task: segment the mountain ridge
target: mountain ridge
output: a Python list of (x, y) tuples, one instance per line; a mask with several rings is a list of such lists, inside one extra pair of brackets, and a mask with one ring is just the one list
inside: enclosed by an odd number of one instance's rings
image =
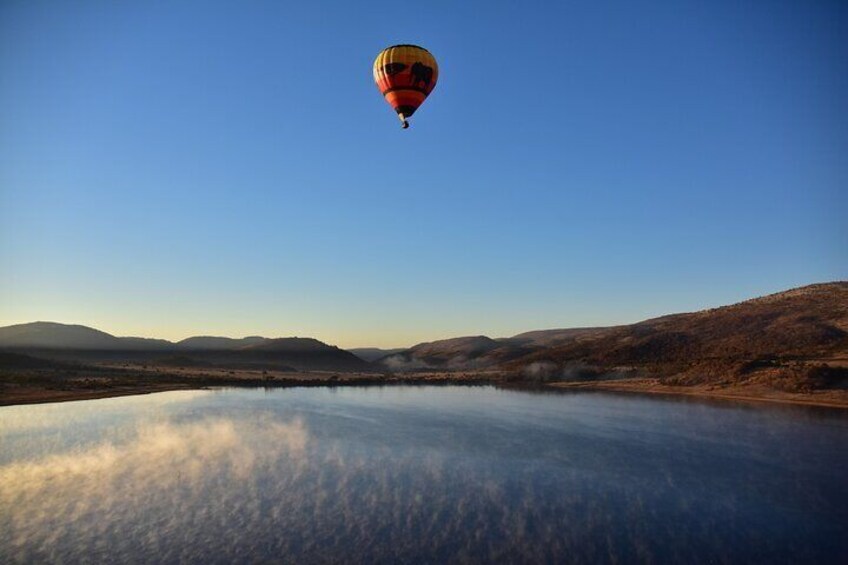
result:
[(0, 327), (0, 349), (60, 361), (107, 363), (126, 362), (143, 363), (152, 362), (164, 365), (218, 365), (223, 367), (254, 368), (289, 370), (369, 371), (374, 369), (371, 364), (346, 351), (313, 338), (290, 337), (270, 338), (251, 336), (239, 339), (209, 336), (196, 336), (177, 342), (150, 338), (118, 337), (88, 326), (39, 321), (31, 323)]
[(286, 338), (195, 336), (176, 342), (146, 338), (118, 337), (87, 326), (40, 321), (0, 328), (0, 349), (28, 349), (130, 352), (137, 354), (185, 353), (191, 361), (225, 363), (278, 363), (303, 368), (323, 367), (388, 370), (393, 371), (498, 369), (521, 372), (528, 367), (545, 366), (557, 373), (570, 372), (574, 366), (593, 367), (602, 372), (624, 366), (646, 368), (661, 374), (720, 374), (758, 363), (848, 355), (848, 281), (834, 281), (793, 288), (715, 308), (665, 315), (626, 325), (536, 330), (496, 339), (483, 335), (465, 336), (420, 343), (402, 350), (386, 350), (359, 347), (370, 360), (312, 338), (290, 337)]

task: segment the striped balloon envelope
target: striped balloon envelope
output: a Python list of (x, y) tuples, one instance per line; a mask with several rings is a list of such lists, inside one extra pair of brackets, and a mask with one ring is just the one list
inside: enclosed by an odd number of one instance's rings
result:
[(394, 45), (383, 50), (377, 57), (374, 63), (373, 71), (375, 82), (388, 103), (393, 107), (401, 121), (404, 129), (409, 126), (407, 120), (420, 106), (435, 87), (438, 77), (438, 66), (432, 54), (424, 48), (413, 45)]

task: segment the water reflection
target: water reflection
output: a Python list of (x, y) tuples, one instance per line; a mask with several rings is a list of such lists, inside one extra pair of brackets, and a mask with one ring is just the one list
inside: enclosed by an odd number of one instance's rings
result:
[(386, 389), (231, 391), (185, 396), (152, 395), (112, 404), (104, 401), (0, 410), (0, 437), (5, 455), (0, 470), (0, 561), (188, 562), (327, 561), (364, 562), (465, 560), (534, 562), (739, 561), (837, 560), (846, 555), (848, 527), (845, 441), (848, 424), (841, 414), (812, 411), (754, 410), (599, 395), (535, 395), (480, 388), (398, 388)]

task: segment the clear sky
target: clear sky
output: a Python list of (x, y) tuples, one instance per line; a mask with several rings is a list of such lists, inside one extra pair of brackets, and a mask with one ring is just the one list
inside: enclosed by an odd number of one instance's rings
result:
[[(112, 333), (181, 339), (193, 334), (311, 336), (342, 346), (400, 346), (460, 334), (504, 336), (532, 329), (624, 323), (671, 312), (701, 309), (813, 282), (848, 278), (848, 3), (835, 1), (493, 2), (38, 2), (0, 2), (0, 325), (43, 320), (88, 324)], [(440, 63), (440, 82), (405, 132), (373, 84), (370, 67), (379, 50), (397, 42), (426, 46)]]

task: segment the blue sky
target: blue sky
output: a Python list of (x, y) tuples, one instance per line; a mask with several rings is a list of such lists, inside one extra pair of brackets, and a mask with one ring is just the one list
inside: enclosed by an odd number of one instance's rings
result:
[[(116, 334), (180, 338), (199, 333), (226, 335), (309, 335), (342, 346), (397, 346), (464, 334), (510, 335), (530, 329), (623, 323), (671, 312), (701, 309), (813, 282), (848, 278), (848, 89), (848, 5), (842, 2), (428, 2), (424, 3), (308, 2), (7, 2), (0, 7), (0, 325), (43, 319), (88, 324)], [(405, 132), (372, 83), (371, 64), (383, 46), (412, 42), (428, 48), (440, 62), (440, 83)]]

